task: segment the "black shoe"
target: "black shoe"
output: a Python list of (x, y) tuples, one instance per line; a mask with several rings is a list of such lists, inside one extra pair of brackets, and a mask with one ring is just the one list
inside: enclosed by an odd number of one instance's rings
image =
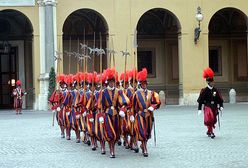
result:
[(144, 158), (145, 157), (148, 157), (148, 153), (143, 153)]
[(76, 143), (80, 143), (80, 139), (78, 139), (77, 138)]
[(211, 133), (209, 132), (206, 133), (208, 137), (211, 137)]
[(138, 148), (134, 148), (134, 152), (137, 153), (139, 153), (139, 148), (137, 147)]
[(116, 155), (112, 154), (111, 153), (110, 158), (115, 158), (115, 156)]
[(213, 132), (211, 135), (212, 140), (213, 139), (215, 138), (215, 134)]
[(92, 151), (95, 151), (96, 149), (96, 147), (94, 147), (93, 146)]
[(106, 151), (102, 151), (101, 154), (104, 155), (106, 154)]
[(121, 146), (122, 143), (120, 139), (117, 144), (119, 145), (117, 146)]
[(61, 134), (61, 138), (65, 138), (65, 135), (63, 134)]
[(87, 143), (89, 147), (91, 144), (91, 143), (88, 139)]
[(129, 149), (130, 147), (131, 146), (127, 145), (126, 144), (125, 149)]

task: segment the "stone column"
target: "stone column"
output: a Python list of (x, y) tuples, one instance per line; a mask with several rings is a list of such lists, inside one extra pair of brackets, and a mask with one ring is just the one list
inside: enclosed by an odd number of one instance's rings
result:
[(50, 68), (55, 66), (54, 65), (54, 52), (55, 54), (54, 47), (54, 11), (56, 3), (55, 0), (40, 0), (38, 1), (39, 7), (39, 16), (40, 36), (40, 67), (39, 86), (40, 92), (38, 98), (38, 100), (36, 104), (35, 109), (40, 110), (47, 110), (48, 108), (47, 101), (49, 80), (49, 76)]
[(46, 53), (45, 62), (45, 69), (46, 73), (49, 73), (51, 67), (54, 67), (54, 52), (55, 54), (54, 47), (54, 14), (53, 16), (54, 11), (54, 7), (56, 4), (55, 0), (44, 0), (45, 10), (45, 45), (46, 43), (45, 50), (45, 55)]
[(186, 31), (182, 31), (181, 35), (179, 37), (179, 91), (180, 95), (179, 102), (180, 105), (192, 105), (197, 104), (197, 99), (199, 95), (201, 88), (205, 86), (205, 83), (202, 77), (203, 69), (207, 67), (208, 65), (208, 33), (207, 31), (203, 31), (197, 44), (195, 45), (193, 39), (194, 41), (194, 37), (190, 33)]

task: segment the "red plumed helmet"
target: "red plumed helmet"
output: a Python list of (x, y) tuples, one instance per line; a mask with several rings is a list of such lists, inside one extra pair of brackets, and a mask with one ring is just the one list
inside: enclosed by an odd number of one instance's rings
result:
[(73, 81), (80, 82), (80, 78), (78, 74), (78, 73), (75, 75), (73, 75)]
[(21, 81), (19, 80), (17, 80), (16, 83), (17, 86), (20, 86), (21, 85)]
[(70, 74), (66, 76), (65, 81), (67, 85), (69, 85), (73, 83), (73, 76), (74, 75)]
[(81, 81), (85, 81), (87, 78), (87, 73), (80, 73), (80, 79)]
[(95, 77), (94, 80), (95, 83), (100, 83), (101, 75), (97, 74), (99, 75), (93, 76)]
[(117, 80), (118, 78), (118, 74), (116, 74), (116, 72), (114, 68), (110, 68), (112, 69), (108, 68), (105, 73), (107, 80), (115, 79), (117, 75)]
[(209, 68), (204, 69), (203, 74), (203, 78), (207, 80), (208, 81), (213, 81), (214, 73), (212, 69), (208, 67)]
[(92, 83), (93, 81), (93, 77), (94, 77), (92, 73), (88, 73), (87, 75), (87, 79), (85, 80), (89, 83)]
[(147, 73), (148, 75), (147, 70), (146, 68), (143, 68), (142, 71), (138, 72), (137, 77), (138, 81), (143, 82), (141, 81), (146, 81), (147, 79)]
[(61, 74), (57, 76), (57, 81), (60, 82), (65, 82), (65, 75), (63, 74)]
[(121, 73), (120, 76), (120, 81), (123, 82), (124, 82), (124, 78), (125, 78), (125, 82), (128, 82), (128, 73), (127, 71), (125, 75), (125, 73)]

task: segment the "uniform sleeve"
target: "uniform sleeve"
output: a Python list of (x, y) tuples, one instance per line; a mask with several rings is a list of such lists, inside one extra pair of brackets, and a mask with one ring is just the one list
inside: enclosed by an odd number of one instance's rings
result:
[(121, 90), (117, 93), (119, 94), (118, 97), (118, 102), (120, 105), (121, 106), (128, 106), (130, 104), (130, 100), (129, 99), (126, 95), (127, 94), (123, 94), (125, 93)]
[(152, 100), (151, 104), (154, 109), (159, 109), (159, 108), (161, 104), (160, 98), (158, 94), (159, 93), (153, 92), (152, 93)]
[(132, 112), (135, 114), (137, 112), (138, 106), (137, 99), (137, 95), (135, 94), (133, 95), (132, 106)]
[(53, 103), (54, 101), (56, 91), (54, 91), (50, 97), (49, 99), (49, 103)]
[(93, 98), (92, 94), (88, 93), (90, 94), (90, 97), (87, 101), (86, 108), (89, 110), (91, 110)]
[(219, 90), (217, 88), (217, 97), (218, 101), (217, 99), (219, 105), (221, 106), (219, 107), (223, 107), (223, 99), (221, 94)]
[(198, 110), (201, 110), (202, 109), (202, 105), (204, 101), (204, 89), (201, 89), (201, 91), (197, 100), (198, 104)]
[(98, 105), (98, 109), (104, 109), (105, 105), (105, 97), (102, 90), (101, 92), (100, 90), (98, 101), (97, 105), (98, 103), (97, 107)]

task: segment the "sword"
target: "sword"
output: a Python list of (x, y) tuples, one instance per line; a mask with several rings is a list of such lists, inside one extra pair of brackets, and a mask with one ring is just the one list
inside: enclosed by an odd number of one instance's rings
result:
[(219, 110), (217, 116), (219, 131), (220, 129), (220, 123)]
[(156, 147), (156, 133), (155, 120), (154, 115), (153, 118), (154, 129), (153, 133), (154, 131), (154, 141)]

